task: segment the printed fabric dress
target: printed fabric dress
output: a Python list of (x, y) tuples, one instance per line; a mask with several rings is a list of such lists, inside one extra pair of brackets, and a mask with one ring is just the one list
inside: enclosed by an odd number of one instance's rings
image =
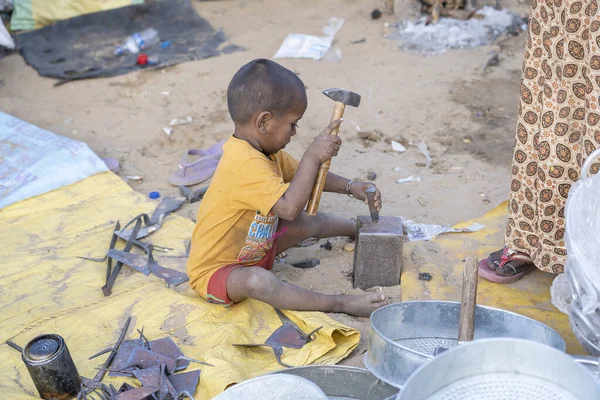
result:
[[(538, 270), (555, 273), (563, 273), (566, 258), (565, 237), (565, 204), (571, 185), (579, 179), (581, 167), (588, 155), (600, 145), (600, 16), (597, 0), (532, 0), (530, 18), (524, 58), (523, 70), (509, 204), (509, 216), (506, 231), (506, 244), (509, 248), (529, 254)], [(600, 168), (600, 163), (592, 166), (591, 173), (597, 173)]]

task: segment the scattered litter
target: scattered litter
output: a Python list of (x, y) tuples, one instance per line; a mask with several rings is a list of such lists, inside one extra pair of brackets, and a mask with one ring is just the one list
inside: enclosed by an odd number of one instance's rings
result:
[(147, 65), (148, 63), (148, 55), (144, 53), (137, 55), (137, 64), (140, 65)]
[(432, 280), (432, 276), (430, 273), (426, 272), (422, 273), (419, 273), (418, 278), (419, 280), (424, 281), (430, 281)]
[(381, 140), (382, 133), (376, 130), (374, 131), (360, 131), (359, 130), (358, 135), (360, 139), (370, 141), (377, 142)]
[(419, 177), (415, 177), (411, 175), (412, 176), (406, 177), (408, 178), (403, 178), (396, 180), (396, 183), (404, 183), (417, 182), (421, 182), (423, 178)]
[(371, 17), (373, 20), (377, 20), (378, 19), (382, 16), (382, 12), (378, 9), (374, 9), (371, 13)]
[(160, 93), (160, 94), (166, 96), (170, 95), (170, 92), (168, 91), (163, 91), (161, 92)]
[(469, 138), (465, 138), (461, 141), (464, 141), (462, 142), (468, 144), (472, 143), (472, 140)]
[(160, 197), (160, 193), (157, 191), (153, 191), (149, 193), (149, 198), (154, 199), (158, 199)]
[(132, 180), (137, 182), (138, 183), (142, 183), (143, 179), (143, 176), (135, 175), (137, 176), (126, 176), (127, 181), (128, 180)]
[(334, 46), (323, 56), (322, 60), (325, 61), (331, 62), (338, 63), (341, 61), (342, 57), (342, 52), (340, 48), (336, 46)]
[(490, 202), (491, 202), (489, 198), (486, 194), (483, 193), (479, 193), (480, 197), (482, 197), (482, 201), (486, 204), (490, 204)]
[(328, 239), (324, 244), (320, 245), (320, 248), (325, 250), (327, 251), (331, 251), (332, 249), (332, 245), (330, 241)]
[(376, 172), (370, 171), (367, 174), (367, 180), (372, 181), (376, 180), (377, 176)]
[[(180, 125), (185, 125), (189, 124), (193, 122), (193, 118), (190, 116), (188, 116), (182, 119), (172, 119), (169, 124), (169, 127), (164, 127), (162, 128), (163, 132), (169, 136), (171, 135), (173, 131), (172, 127)], [(161, 94), (166, 93), (168, 94), (170, 92), (161, 92)]]
[(168, 40), (160, 44), (160, 47), (163, 48), (167, 48), (171, 46), (171, 41)]
[(3, 46), (9, 49), (14, 49), (15, 45), (14, 41), (1, 20), (0, 21), (0, 46)]
[(301, 269), (313, 268), (314, 267), (320, 265), (320, 260), (316, 259), (306, 259), (308, 260), (294, 261), (288, 263), (293, 267)]
[(407, 149), (400, 143), (393, 140), (391, 142), (392, 148), (394, 151), (401, 152), (405, 152)]
[(294, 246), (295, 247), (301, 248), (308, 247), (312, 246), (316, 244), (317, 240), (316, 238), (309, 238), (299, 243)]
[(364, 43), (366, 42), (366, 38), (361, 38), (361, 39), (349, 42), (351, 43), (349, 44), (359, 44)]
[(423, 142), (418, 142), (417, 146), (420, 152), (425, 156), (426, 160), (426, 167), (429, 168), (431, 167), (432, 159), (429, 151), (427, 145)]
[(499, 65), (500, 61), (499, 55), (498, 53), (494, 53), (487, 62), (483, 70), (485, 73), (490, 67), (494, 67)]
[(418, 223), (403, 217), (401, 217), (403, 225), (408, 241), (413, 241), (430, 240), (440, 234), (447, 233), (477, 232), (485, 227), (485, 225), (475, 223), (466, 228), (454, 228), (449, 225), (426, 224)]
[(407, 173), (408, 171), (401, 167), (397, 166), (394, 169), (394, 171), (398, 172), (402, 172)]
[(349, 243), (344, 246), (344, 250), (348, 252), (353, 252), (355, 249), (355, 244), (356, 243), (352, 242), (350, 243)]
[[(160, 42), (158, 35), (158, 31), (153, 28), (148, 28), (140, 32), (137, 32), (131, 35), (126, 38), (122, 45), (117, 47), (114, 52), (115, 55), (123, 55), (126, 51), (132, 54), (137, 54), (140, 50), (144, 50), (149, 48)], [(139, 59), (138, 57), (138, 64), (140, 64)], [(147, 61), (147, 54), (146, 56), (146, 63)]]
[(323, 30), (324, 36), (317, 36), (302, 34), (298, 34), (292, 33), (287, 36), (273, 58), (308, 58), (317, 60), (321, 60), (330, 49), (336, 34), (343, 25), (345, 20), (332, 16)]
[[(387, 36), (391, 39), (398, 40), (400, 49), (407, 51), (415, 51), (427, 55), (438, 55), (450, 49), (473, 48), (490, 44), (503, 34), (521, 30), (525, 30), (523, 19), (507, 10), (499, 10), (486, 6), (477, 12), (474, 19), (460, 20), (453, 18), (441, 18), (437, 24), (427, 24), (429, 18), (425, 16), (414, 22), (410, 21), (402, 21), (395, 25), (396, 30)], [(477, 16), (484, 17), (480, 20)]]
[(191, 116), (188, 116), (183, 119), (172, 119), (169, 124), (171, 126), (185, 125), (189, 124), (193, 122), (193, 120)]

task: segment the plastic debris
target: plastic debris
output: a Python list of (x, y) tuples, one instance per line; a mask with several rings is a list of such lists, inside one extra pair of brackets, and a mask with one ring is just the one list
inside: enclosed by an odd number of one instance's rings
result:
[(414, 22), (410, 21), (402, 21), (396, 25), (396, 31), (386, 37), (400, 41), (399, 46), (402, 50), (418, 52), (427, 55), (435, 55), (443, 53), (450, 49), (473, 48), (493, 43), (496, 39), (505, 33), (510, 33), (521, 30), (525, 30), (523, 19), (507, 10), (497, 10), (491, 7), (484, 7), (475, 14), (484, 18), (473, 18), (466, 20), (461, 20), (453, 18), (442, 18), (435, 24), (427, 24), (427, 17), (423, 17)]
[(126, 176), (127, 179), (130, 180), (136, 181), (138, 183), (142, 183), (143, 179), (143, 176), (139, 176), (138, 175), (134, 176)]
[(429, 168), (431, 167), (432, 159), (429, 151), (427, 146), (424, 142), (420, 142), (417, 144), (418, 150), (419, 148), (420, 153), (424, 155), (426, 159), (426, 167)]
[(193, 122), (193, 120), (191, 116), (188, 116), (183, 119), (172, 119), (169, 124), (171, 126), (184, 125), (189, 124)]
[(430, 240), (441, 234), (448, 233), (453, 233), (476, 232), (486, 227), (483, 224), (475, 223), (468, 227), (464, 228), (455, 228), (449, 225), (425, 224), (419, 223), (403, 217), (398, 217), (401, 218), (408, 241), (413, 241)]
[(408, 178), (403, 178), (396, 180), (396, 183), (403, 183), (418, 182), (422, 181), (422, 178), (420, 177), (415, 177), (411, 175), (412, 176), (406, 177)]
[(8, 48), (9, 49), (14, 49), (15, 45), (14, 41), (9, 33), (5, 27), (2, 21), (0, 21), (0, 46), (3, 46)]
[(401, 152), (405, 152), (407, 149), (400, 143), (393, 140), (391, 142), (392, 148), (394, 151)]
[(164, 133), (168, 135), (169, 137), (172, 134), (173, 130), (173, 128), (169, 127), (163, 127), (162, 129)]
[(321, 60), (327, 53), (331, 47), (336, 34), (343, 25), (345, 20), (332, 16), (323, 30), (324, 36), (317, 36), (302, 34), (298, 34), (292, 33), (287, 36), (274, 56), (274, 58), (308, 58), (317, 60)]
[(149, 193), (149, 198), (154, 199), (158, 199), (160, 197), (160, 193), (158, 191), (154, 191)]
[(353, 252), (355, 249), (355, 243), (353, 242), (351, 243), (349, 243), (344, 246), (344, 250), (348, 252)]

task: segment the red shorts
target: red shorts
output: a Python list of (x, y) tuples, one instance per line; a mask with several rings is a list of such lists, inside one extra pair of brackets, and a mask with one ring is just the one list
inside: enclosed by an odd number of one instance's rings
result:
[(265, 257), (256, 264), (248, 265), (233, 264), (224, 266), (215, 271), (209, 280), (207, 287), (207, 300), (212, 303), (224, 305), (226, 307), (230, 307), (236, 304), (227, 296), (227, 279), (231, 272), (239, 268), (243, 268), (251, 266), (255, 266), (263, 268), (267, 270), (271, 270), (273, 266), (276, 254), (275, 243), (272, 248), (265, 256)]

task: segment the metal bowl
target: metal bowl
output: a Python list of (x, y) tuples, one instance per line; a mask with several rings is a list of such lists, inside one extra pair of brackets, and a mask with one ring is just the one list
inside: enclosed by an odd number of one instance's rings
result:
[(395, 387), (388, 384), (380, 380), (367, 370), (355, 367), (324, 365), (309, 365), (309, 366), (290, 368), (272, 373), (273, 374), (289, 374), (298, 376), (307, 379), (315, 384), (324, 392), (328, 399), (343, 400), (383, 400), (395, 397), (399, 390)]
[(310, 381), (301, 377), (282, 373), (278, 375), (265, 375), (241, 382), (227, 389), (212, 400), (285, 400), (289, 399), (306, 400), (327, 400), (327, 396), (323, 392), (317, 385)]
[[(458, 323), (461, 303), (440, 301), (414, 301), (387, 305), (373, 312), (370, 318), (372, 330), (369, 339), (369, 349), (364, 361), (368, 370), (381, 380), (400, 389), (409, 376), (420, 366), (434, 358), (434, 353), (438, 347), (451, 348), (458, 344)], [(563, 352), (566, 348), (565, 342), (558, 333), (544, 324), (512, 312), (483, 306), (476, 306), (475, 339), (504, 337), (525, 339), (549, 345)]]
[(600, 398), (600, 388), (591, 374), (568, 355), (551, 347), (526, 340), (502, 338), (500, 339), (485, 339), (463, 344), (442, 354), (423, 366), (408, 379), (397, 400), (487, 400), (510, 399), (545, 400), (596, 400)]
[(574, 355), (573, 358), (576, 362), (583, 366), (598, 380), (600, 380), (600, 360), (598, 357), (590, 356), (578, 355)]

